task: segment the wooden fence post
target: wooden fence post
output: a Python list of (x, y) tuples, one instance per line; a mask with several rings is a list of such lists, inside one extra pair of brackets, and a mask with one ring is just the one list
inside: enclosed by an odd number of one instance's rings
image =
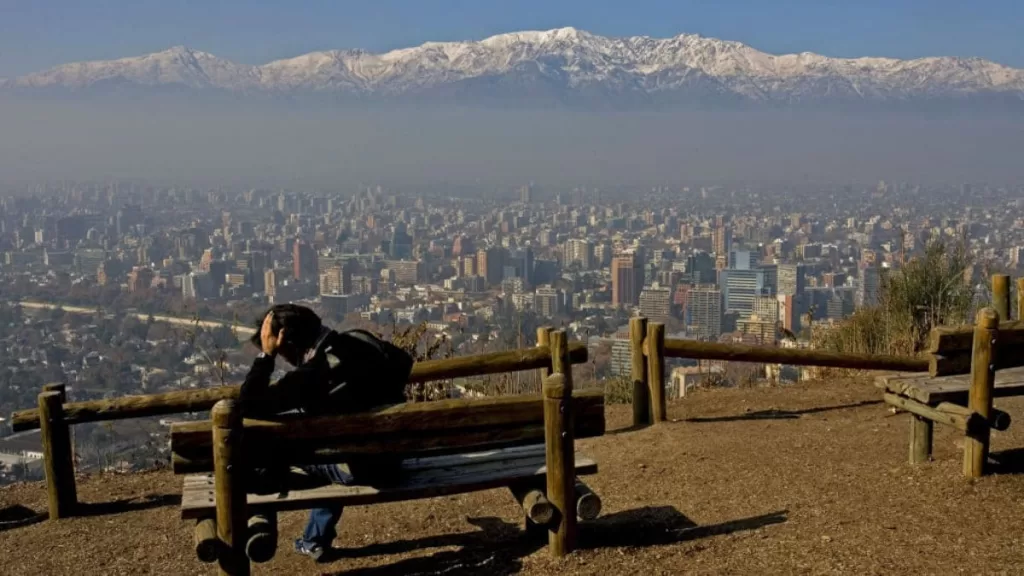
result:
[(648, 380), (647, 363), (644, 357), (643, 343), (647, 333), (647, 319), (643, 317), (632, 317), (629, 324), (631, 362), (631, 377), (633, 388), (632, 406), (633, 410), (633, 427), (641, 427), (651, 423), (650, 410), (650, 398)]
[[(975, 327), (968, 408), (988, 421), (991, 415), (995, 374), (996, 346), (1000, 317), (996, 311), (990, 308), (985, 308), (978, 312)], [(989, 450), (990, 426), (983, 426), (966, 434), (964, 448), (964, 475), (970, 478), (978, 478), (984, 474)]]
[(575, 460), (573, 426), (573, 416), (571, 411), (572, 393), (572, 378), (566, 333), (560, 330), (550, 333), (553, 367), (553, 374), (545, 380), (543, 387), (545, 431), (547, 498), (556, 510), (555, 518), (550, 525), (549, 540), (549, 550), (553, 557), (561, 557), (573, 551), (576, 543), (577, 517), (575, 506)]
[(48, 497), (49, 517), (53, 520), (72, 516), (77, 503), (77, 498), (74, 466), (72, 456), (69, 427), (64, 417), (61, 391), (43, 391), (38, 397), (42, 444)]
[(1005, 274), (996, 274), (992, 276), (993, 307), (998, 315), (1000, 320), (1007, 321), (1011, 319), (1010, 312), (1010, 277)]
[(652, 421), (656, 423), (667, 421), (666, 393), (665, 388), (665, 353), (664, 349), (665, 343), (665, 325), (661, 323), (649, 323), (645, 347), (647, 355), (648, 375), (650, 392)]
[(60, 393), (61, 397), (61, 404), (67, 403), (66, 386), (64, 383), (50, 383), (43, 386), (43, 391), (55, 391)]
[(248, 518), (246, 511), (247, 496), (244, 484), (244, 471), (241, 467), (242, 461), (242, 448), (241, 444), (243, 427), (240, 405), (235, 400), (220, 400), (211, 411), (212, 423), (216, 508), (216, 527), (220, 542), (219, 573), (224, 576), (249, 576), (250, 564), (246, 552)]
[[(550, 346), (550, 334), (553, 328), (545, 326), (537, 327), (537, 347)], [(545, 367), (538, 370), (541, 385), (542, 387), (545, 380), (552, 372), (552, 368), (554, 361), (555, 351), (551, 348), (551, 362)]]
[(1017, 320), (1024, 320), (1024, 277), (1017, 279), (1016, 283), (1017, 289)]

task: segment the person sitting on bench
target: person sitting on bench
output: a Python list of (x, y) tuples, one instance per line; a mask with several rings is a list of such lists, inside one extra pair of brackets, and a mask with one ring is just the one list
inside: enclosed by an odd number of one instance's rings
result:
[[(252, 341), (261, 351), (254, 361), (241, 388), (240, 399), (243, 412), (248, 418), (298, 412), (306, 414), (339, 414), (357, 412), (385, 405), (405, 402), (405, 388), (413, 363), (412, 357), (403, 350), (364, 331), (356, 330), (338, 332), (325, 327), (318, 315), (309, 308), (293, 304), (274, 305), (263, 315)], [(336, 464), (304, 466), (303, 470), (311, 477), (338, 484), (383, 484), (393, 475), (398, 462), (376, 459), (372, 462), (348, 461), (348, 472)], [(342, 512), (341, 506), (326, 506), (312, 510), (304, 534), (294, 542), (296, 551), (318, 560), (331, 548)], [(295, 368), (274, 383), (270, 382), (278, 355)], [(274, 477), (273, 471), (256, 471), (268, 479)]]

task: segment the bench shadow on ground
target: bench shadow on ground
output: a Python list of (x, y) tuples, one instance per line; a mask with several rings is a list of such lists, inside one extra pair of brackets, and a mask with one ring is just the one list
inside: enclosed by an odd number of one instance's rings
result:
[(883, 400), (866, 400), (853, 403), (795, 410), (779, 410), (773, 409), (750, 412), (744, 414), (712, 417), (694, 417), (680, 420), (689, 423), (703, 423), (726, 422), (752, 420), (779, 419), (797, 419), (802, 416), (827, 412), (882, 404)]
[[(414, 575), (436, 574), (457, 575), (484, 574), (503, 576), (519, 573), (523, 566), (522, 559), (546, 547), (547, 541), (527, 534), (520, 525), (492, 517), (468, 519), (478, 530), (461, 533), (375, 544), (359, 548), (342, 549), (326, 561), (344, 563), (345, 559), (410, 553), (435, 548), (457, 548), (428, 555), (405, 559), (381, 566), (359, 568), (334, 572), (335, 576), (372, 576), (397, 574)], [(713, 536), (758, 529), (767, 526), (786, 522), (788, 511), (783, 511), (711, 525), (700, 526), (671, 506), (641, 508), (607, 515), (591, 522), (579, 524), (579, 545), (582, 550), (623, 547), (639, 548), (674, 544)]]
[(181, 494), (148, 494), (140, 497), (128, 498), (105, 502), (85, 503), (81, 502), (76, 506), (75, 515), (86, 517), (90, 516), (113, 515), (170, 506), (179, 506), (181, 502)]

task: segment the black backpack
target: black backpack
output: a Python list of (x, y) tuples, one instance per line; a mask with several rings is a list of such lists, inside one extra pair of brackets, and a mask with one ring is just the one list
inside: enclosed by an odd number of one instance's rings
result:
[(327, 392), (327, 402), (336, 410), (348, 413), (361, 411), (377, 406), (406, 402), (405, 390), (414, 362), (413, 357), (406, 351), (364, 330), (349, 330), (335, 333), (324, 342), (323, 351), (327, 357), (331, 376)]

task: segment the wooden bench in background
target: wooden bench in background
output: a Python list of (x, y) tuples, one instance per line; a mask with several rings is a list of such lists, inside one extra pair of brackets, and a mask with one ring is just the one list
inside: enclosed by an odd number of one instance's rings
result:
[[(913, 464), (930, 460), (932, 452), (933, 428), (935, 422), (954, 427), (965, 434), (964, 451), (964, 474), (969, 477), (979, 477), (984, 474), (988, 455), (991, 430), (1008, 430), (1011, 420), (1008, 414), (993, 407), (993, 397), (1024, 396), (1024, 322), (1017, 321), (999, 322), (1000, 315), (995, 309), (987, 308), (979, 312), (975, 326), (933, 329), (929, 340), (930, 368), (928, 374), (896, 375), (881, 375), (876, 380), (876, 385), (884, 390), (884, 400), (894, 407), (911, 413), (909, 460)], [(1008, 301), (1003, 304), (1008, 310)]]
[[(195, 538), (197, 557), (206, 562), (218, 561), (223, 574), (248, 574), (250, 561), (264, 562), (273, 557), (276, 546), (276, 515), (279, 511), (315, 508), (325, 504), (368, 505), (507, 487), (523, 508), (529, 532), (548, 531), (550, 551), (558, 557), (573, 549), (577, 519), (594, 519), (600, 512), (600, 499), (577, 478), (598, 471), (595, 461), (575, 456), (574, 439), (605, 434), (604, 391), (573, 392), (564, 331), (550, 333), (554, 374), (544, 379), (543, 395), (404, 404), (366, 413), (336, 416), (293, 416), (264, 420), (242, 420), (238, 405), (229, 399), (215, 405), (211, 421), (174, 424), (171, 435), (172, 462), (175, 473), (185, 474), (181, 517), (196, 520)], [(272, 495), (246, 489), (254, 468), (343, 462), (352, 456), (403, 458), (400, 476), (385, 487), (328, 485), (311, 487), (299, 484)]]

